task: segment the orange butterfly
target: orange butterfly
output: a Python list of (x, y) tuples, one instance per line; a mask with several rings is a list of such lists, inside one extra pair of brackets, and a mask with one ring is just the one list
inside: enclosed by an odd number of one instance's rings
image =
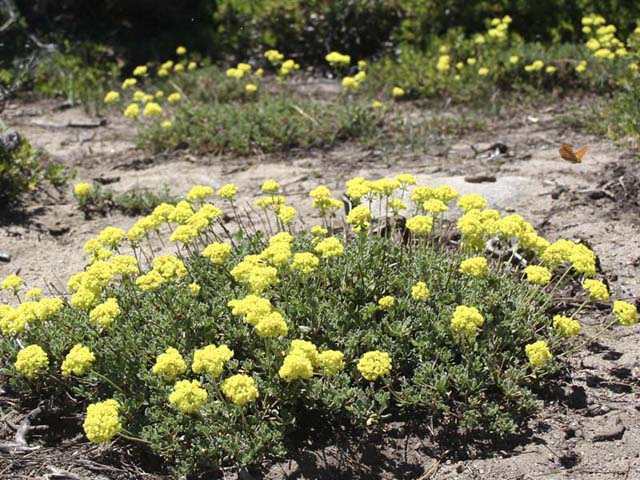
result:
[(585, 146), (581, 149), (574, 152), (572, 148), (567, 144), (563, 143), (559, 151), (560, 156), (565, 160), (575, 163), (581, 163), (582, 159), (587, 152), (589, 147)]

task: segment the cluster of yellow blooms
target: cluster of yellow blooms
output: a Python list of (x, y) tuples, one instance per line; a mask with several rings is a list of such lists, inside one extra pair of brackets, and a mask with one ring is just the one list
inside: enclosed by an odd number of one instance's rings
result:
[(87, 407), (87, 413), (83, 426), (86, 436), (91, 442), (98, 443), (108, 443), (117, 434), (121, 431), (122, 427), (119, 417), (120, 404), (115, 400), (110, 399), (105, 401), (92, 404)]
[(274, 66), (278, 67), (278, 77), (283, 78), (287, 76), (292, 72), (300, 69), (300, 65), (292, 59), (285, 60), (284, 54), (283, 54), (277, 50), (271, 49), (273, 50), (267, 50), (264, 55), (267, 60)]
[(487, 259), (484, 257), (474, 257), (465, 260), (461, 262), (459, 269), (461, 273), (476, 277), (481, 277), (485, 276), (489, 273), (489, 269)]
[[(143, 236), (165, 224), (177, 223), (172, 236), (183, 226), (194, 226), (198, 238), (223, 211), (205, 201), (216, 194), (211, 187), (197, 185), (188, 192), (187, 199), (175, 205), (161, 204), (150, 215), (138, 221), (128, 232), (109, 226), (82, 247), (89, 258), (88, 267), (69, 278), (70, 306), (88, 313), (88, 319), (100, 329), (109, 327), (122, 314), (116, 298), (108, 297), (107, 287), (120, 278), (131, 277), (141, 291), (152, 291), (169, 282), (179, 282), (196, 296), (202, 287), (196, 283), (188, 284), (189, 270), (181, 259), (173, 255), (162, 255), (153, 259), (151, 269), (141, 274), (135, 257), (117, 254), (126, 240), (135, 248)], [(561, 239), (551, 244), (537, 234), (533, 227), (518, 215), (501, 216), (496, 210), (486, 210), (486, 200), (478, 195), (459, 195), (452, 187), (444, 185), (437, 187), (415, 186), (409, 197), (418, 214), (407, 219), (407, 228), (418, 237), (429, 235), (440, 213), (446, 211), (453, 200), (464, 213), (457, 222), (464, 248), (484, 249), (486, 241), (493, 236), (537, 254), (543, 265), (529, 265), (523, 270), (529, 282), (542, 287), (550, 282), (554, 270), (564, 266), (584, 276), (583, 287), (591, 301), (609, 301), (610, 296), (606, 284), (594, 279), (596, 256), (586, 246)], [(209, 243), (200, 254), (215, 268), (227, 271), (245, 293), (227, 303), (233, 316), (240, 316), (266, 342), (273, 338), (286, 337), (290, 330), (287, 320), (270, 300), (270, 290), (286, 275), (310, 275), (333, 258), (344, 255), (345, 245), (340, 238), (328, 235), (329, 229), (319, 225), (311, 228), (313, 251), (294, 252), (294, 236), (284, 231), (271, 236), (262, 251), (235, 258), (232, 244), (224, 242)], [(344, 353), (336, 350), (319, 351), (317, 346), (306, 340), (292, 339), (278, 371), (279, 378), (286, 382), (312, 378), (317, 372), (329, 377), (345, 369)], [(3, 335), (15, 335), (24, 332), (29, 323), (48, 321), (64, 307), (61, 298), (41, 299), (40, 289), (31, 289), (17, 308), (0, 304), (0, 330)], [(347, 196), (354, 201), (381, 199), (395, 206), (396, 213), (407, 208), (402, 201), (410, 185), (416, 185), (415, 176), (405, 174), (370, 182), (361, 176), (347, 181)], [(107, 442), (121, 430), (118, 404), (112, 399), (89, 406), (84, 426), (88, 438), (95, 442)], [(235, 356), (227, 345), (207, 345), (193, 351), (191, 372), (215, 379), (221, 376), (227, 363)], [(167, 399), (178, 411), (190, 414), (198, 411), (208, 400), (207, 387), (197, 380), (178, 380)], [(255, 380), (247, 374), (235, 374), (221, 382), (221, 393), (232, 403), (242, 407), (261, 397)], [(478, 308), (458, 304), (451, 318), (450, 330), (467, 341), (474, 341), (485, 320)], [(30, 345), (17, 352), (15, 371), (31, 379), (48, 372), (50, 355), (40, 345)], [(372, 382), (392, 373), (392, 358), (386, 351), (368, 351), (358, 360), (357, 369), (364, 379)], [(169, 347), (156, 358), (152, 372), (164, 381), (174, 381), (189, 370), (188, 364), (176, 348)], [(70, 350), (61, 365), (62, 376), (84, 375), (92, 369), (97, 357), (88, 347), (78, 343)], [(311, 191), (313, 206), (325, 217), (335, 215), (340, 208), (327, 187), (321, 186)], [(525, 352), (532, 367), (541, 367), (553, 357), (546, 341), (540, 340), (525, 346)], [(357, 205), (345, 218), (357, 233), (367, 231), (373, 218), (369, 206)], [(477, 277), (488, 275), (489, 269), (486, 257), (478, 256), (461, 261), (458, 272)], [(634, 304), (616, 300), (613, 305), (614, 316), (623, 326), (638, 322), (638, 312)], [(580, 333), (580, 323), (572, 317), (557, 315), (553, 319), (553, 329), (563, 337)], [(275, 180), (267, 180), (260, 189), (274, 205), (284, 205), (284, 198), (279, 196), (280, 186)], [(411, 299), (423, 302), (430, 294), (426, 283), (418, 280), (410, 289)], [(17, 275), (10, 275), (0, 282), (1, 287), (18, 294), (25, 284)], [(387, 294), (377, 301), (379, 310), (392, 311), (403, 300)], [(227, 184), (217, 192), (219, 197), (232, 202), (238, 191), (235, 185)], [(393, 198), (398, 189), (401, 196)]]

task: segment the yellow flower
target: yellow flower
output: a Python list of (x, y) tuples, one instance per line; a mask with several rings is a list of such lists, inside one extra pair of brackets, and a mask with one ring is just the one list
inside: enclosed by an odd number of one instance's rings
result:
[(371, 104), (372, 107), (378, 109), (379, 109), (383, 107), (383, 103), (378, 100), (373, 100)]
[(137, 103), (130, 103), (126, 108), (123, 113), (123, 115), (127, 118), (135, 119), (136, 118), (140, 115), (140, 109)]
[(85, 420), (83, 423), (83, 428), (88, 439), (94, 443), (105, 443), (110, 442), (113, 437), (121, 431), (122, 427), (119, 418), (119, 412), (120, 406), (117, 401), (110, 399), (105, 401), (92, 404), (88, 406)]
[(477, 331), (484, 323), (484, 319), (480, 312), (474, 307), (470, 307), (461, 305), (456, 307), (454, 314), (451, 320), (451, 327), (454, 332), (457, 333), (463, 334), (469, 337), (475, 337)]
[(193, 71), (193, 70), (197, 69), (197, 63), (192, 61), (190, 63), (189, 61), (187, 68), (189, 71)]
[(305, 356), (311, 363), (311, 365), (315, 367), (319, 365), (319, 356), (317, 348), (314, 344), (308, 341), (296, 339), (291, 342), (288, 352), (290, 354), (299, 353)]
[(328, 237), (317, 244), (314, 248), (315, 252), (319, 253), (322, 258), (327, 258), (339, 256), (343, 255), (344, 251), (344, 247), (338, 238), (334, 237)]
[(167, 97), (167, 101), (171, 104), (174, 104), (180, 101), (181, 99), (181, 94), (177, 92), (173, 92)]
[(150, 102), (145, 105), (145, 107), (143, 111), (143, 115), (149, 117), (154, 116), (158, 116), (162, 115), (163, 111), (161, 106), (157, 103), (153, 102)]
[(206, 373), (213, 378), (219, 377), (222, 373), (224, 365), (234, 356), (234, 352), (225, 345), (221, 345), (220, 347), (216, 347), (213, 345), (207, 345), (206, 347), (199, 349), (194, 352), (192, 367), (193, 372), (199, 374)]
[(407, 229), (415, 234), (420, 236), (429, 234), (431, 232), (433, 224), (433, 218), (429, 216), (419, 215), (411, 218), (407, 220), (406, 225)]
[(486, 67), (482, 67), (478, 69), (478, 75), (483, 76), (484, 76), (488, 75), (489, 71), (490, 70)]
[(142, 76), (146, 75), (148, 70), (147, 66), (141, 65), (142, 66), (137, 66), (133, 71), (133, 75), (136, 76)]
[(459, 272), (470, 275), (476, 277), (480, 277), (485, 276), (489, 273), (489, 269), (486, 257), (474, 257), (462, 261), (459, 268)]
[(617, 300), (619, 301), (614, 301), (613, 307), (613, 311), (616, 318), (621, 324), (625, 326), (629, 326), (634, 324), (638, 322), (638, 312), (636, 306), (627, 302)]
[(345, 368), (344, 355), (342, 352), (333, 350), (326, 350), (318, 355), (318, 363), (322, 371), (325, 376), (330, 376), (335, 374), (341, 371)]
[(105, 95), (104, 100), (103, 100), (105, 104), (110, 104), (118, 102), (120, 100), (120, 96), (118, 92), (114, 91), (110, 91)]
[(214, 194), (214, 191), (212, 187), (202, 185), (194, 185), (190, 190), (187, 195), (186, 199), (191, 202), (196, 201), (200, 201)]
[(546, 73), (549, 74), (555, 73), (557, 69), (556, 68), (555, 66), (549, 65), (551, 66), (547, 66), (545, 70)]
[(297, 210), (293, 207), (284, 205), (279, 208), (277, 212), (278, 218), (282, 221), (284, 225), (290, 225), (294, 219), (297, 214)]
[(418, 282), (411, 288), (411, 295), (414, 300), (423, 300), (427, 298), (430, 292), (425, 282)]
[(101, 244), (112, 248), (116, 248), (120, 243), (126, 234), (124, 230), (116, 227), (109, 226), (104, 229), (99, 233), (97, 237), (97, 241)]
[(319, 260), (317, 256), (310, 252), (305, 252), (301, 253), (297, 253), (293, 255), (293, 260), (290, 267), (292, 270), (300, 272), (304, 274), (309, 274), (316, 270), (319, 265)]
[(29, 345), (18, 352), (15, 364), (16, 371), (21, 374), (30, 379), (34, 378), (43, 373), (48, 368), (49, 362), (48, 354), (38, 345)]
[(394, 307), (395, 303), (395, 300), (393, 296), (384, 296), (378, 300), (378, 305), (381, 311), (382, 310), (390, 310)]
[(182, 356), (175, 348), (169, 347), (166, 351), (158, 356), (155, 364), (152, 369), (153, 373), (163, 376), (167, 380), (172, 380), (180, 374), (186, 372), (187, 366)]
[(467, 64), (471, 66), (476, 64), (476, 59), (472, 57), (466, 60)]
[(74, 195), (78, 198), (84, 198), (90, 195), (92, 190), (90, 183), (82, 182), (77, 184), (74, 187)]
[(76, 344), (67, 355), (61, 367), (61, 369), (63, 376), (69, 376), (72, 374), (79, 376), (84, 375), (91, 367), (96, 358), (89, 348), (81, 345), (82, 344)]
[(585, 71), (587, 67), (587, 63), (586, 61), (582, 61), (575, 67), (575, 71), (578, 73), (581, 73)]
[(518, 63), (519, 59), (520, 58), (516, 55), (512, 55), (514, 56), (510, 56), (509, 61), (512, 64), (514, 64)]
[(209, 245), (203, 250), (202, 255), (215, 265), (220, 265), (225, 263), (229, 258), (232, 247), (229, 243), (220, 243), (216, 242)]
[(172, 393), (169, 396), (169, 402), (177, 408), (180, 412), (189, 414), (197, 412), (206, 401), (208, 397), (208, 395), (206, 391), (197, 380), (183, 380), (177, 382), (174, 386)]
[(547, 285), (551, 279), (552, 275), (551, 271), (545, 267), (541, 266), (532, 265), (525, 267), (524, 272), (527, 276), (527, 279), (530, 283), (542, 286)]
[(332, 65), (349, 65), (351, 62), (351, 56), (343, 54), (333, 51), (325, 56), (325, 60)]
[(91, 321), (102, 327), (106, 327), (110, 325), (121, 312), (118, 304), (116, 298), (109, 298), (103, 303), (98, 305), (92, 309), (89, 316)]
[(130, 87), (132, 87), (136, 85), (137, 83), (137, 79), (133, 78), (128, 78), (124, 80), (122, 84), (122, 89), (125, 90)]
[(368, 230), (370, 226), (370, 221), (374, 218), (368, 207), (364, 205), (359, 205), (351, 210), (346, 217), (346, 223), (352, 225), (354, 232), (358, 233), (359, 232)]
[(525, 346), (525, 351), (530, 363), (533, 367), (542, 367), (553, 357), (548, 347), (546, 342), (544, 340), (540, 340)]
[(242, 406), (255, 401), (259, 398), (259, 392), (252, 377), (242, 374), (236, 374), (223, 381), (221, 386), (221, 390), (225, 397), (237, 405)]
[(458, 207), (462, 209), (465, 213), (471, 210), (480, 210), (486, 207), (487, 203), (485, 198), (478, 194), (465, 194), (460, 197), (457, 203)]
[(37, 300), (41, 299), (42, 293), (41, 289), (37, 288), (33, 288), (28, 290), (25, 294), (25, 299), (29, 300), (30, 299)]
[(374, 381), (381, 377), (388, 375), (391, 371), (392, 365), (391, 357), (388, 353), (379, 351), (369, 351), (364, 354), (358, 362), (357, 367), (358, 370), (365, 379), (370, 381)]
[(557, 331), (562, 335), (567, 337), (574, 336), (580, 333), (581, 327), (579, 322), (568, 317), (560, 315), (555, 315), (553, 318), (553, 328)]
[(0, 284), (0, 288), (4, 289), (16, 291), (22, 286), (24, 282), (20, 277), (15, 274), (11, 274), (4, 278)]
[(254, 83), (250, 83), (245, 86), (245, 91), (248, 93), (255, 93), (258, 89), (257, 85), (253, 84)]
[(165, 129), (170, 129), (173, 125), (172, 121), (166, 120), (161, 123), (161, 128)]
[(396, 98), (399, 98), (405, 95), (405, 90), (399, 87), (393, 87), (392, 92), (392, 96)]
[(228, 184), (224, 185), (218, 190), (217, 195), (228, 200), (233, 200), (238, 191), (238, 189), (236, 185), (232, 184)]
[(603, 282), (596, 280), (590, 279), (586, 279), (583, 283), (583, 288), (589, 292), (589, 298), (593, 301), (599, 300), (600, 301), (608, 301), (610, 297), (607, 287)]
[(434, 215), (448, 211), (447, 205), (442, 201), (436, 198), (433, 198), (428, 200), (423, 203), (423, 209), (428, 212)]
[(288, 328), (283, 316), (278, 312), (274, 311), (262, 317), (255, 326), (256, 333), (262, 338), (273, 338), (285, 336), (288, 334)]
[(270, 179), (268, 179), (262, 184), (261, 189), (262, 192), (268, 194), (274, 194), (278, 192), (280, 188), (280, 187), (279, 183), (274, 180)]
[(187, 51), (186, 47), (182, 46), (178, 46), (176, 50), (176, 54), (181, 56), (186, 54), (187, 52)]
[(279, 377), (288, 382), (299, 379), (307, 379), (313, 377), (313, 366), (311, 362), (303, 352), (298, 350), (291, 352), (285, 357), (282, 365), (278, 373)]

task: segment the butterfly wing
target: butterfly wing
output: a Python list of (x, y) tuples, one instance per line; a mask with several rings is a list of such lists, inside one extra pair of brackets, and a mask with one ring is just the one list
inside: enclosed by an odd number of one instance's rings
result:
[(579, 160), (576, 155), (568, 144), (564, 143), (566, 144), (562, 144), (561, 148), (559, 149), (559, 153), (561, 157), (565, 160), (572, 162), (579, 162)]
[(588, 146), (584, 146), (583, 148), (575, 152), (575, 157), (579, 163), (587, 152), (589, 148)]

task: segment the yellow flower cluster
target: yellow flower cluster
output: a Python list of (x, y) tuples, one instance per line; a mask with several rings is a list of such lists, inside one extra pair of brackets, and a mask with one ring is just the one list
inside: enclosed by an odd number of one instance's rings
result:
[(250, 292), (259, 294), (278, 283), (278, 270), (271, 266), (267, 265), (262, 255), (246, 255), (244, 259), (233, 268), (230, 273), (237, 282), (247, 286)]
[(393, 308), (395, 304), (395, 298), (392, 296), (384, 296), (378, 300), (378, 306), (380, 310), (387, 311), (393, 309)]
[(196, 185), (191, 188), (186, 197), (187, 200), (192, 202), (195, 201), (201, 201), (208, 197), (212, 196), (215, 193), (212, 187), (201, 185)]
[(24, 282), (20, 277), (15, 274), (11, 274), (4, 278), (0, 284), (0, 288), (4, 289), (16, 291), (22, 286)]
[(236, 185), (232, 184), (225, 184), (218, 190), (217, 195), (221, 197), (222, 198), (229, 200), (233, 200), (238, 191), (238, 189)]
[(187, 366), (182, 356), (175, 348), (169, 347), (166, 351), (158, 356), (156, 362), (152, 369), (153, 374), (161, 375), (166, 380), (172, 380), (179, 375), (187, 371)]
[(92, 190), (90, 183), (82, 182), (77, 184), (74, 187), (74, 194), (77, 198), (81, 199), (86, 197), (90, 195)]
[(546, 267), (542, 266), (533, 265), (529, 265), (524, 269), (524, 273), (525, 273), (529, 282), (536, 285), (544, 286), (548, 284), (552, 277), (552, 273)]
[(166, 282), (180, 279), (186, 276), (188, 272), (182, 261), (172, 255), (157, 256), (153, 261), (153, 268), (146, 274), (140, 276), (136, 279), (136, 283), (142, 291), (151, 290), (157, 288)]
[(14, 308), (8, 305), (0, 305), (0, 332), (3, 335), (15, 335), (24, 332), (27, 326), (32, 323), (39, 322), (43, 322), (49, 319), (59, 312), (63, 306), (63, 301), (59, 298), (46, 298), (38, 301), (23, 301), (18, 307)]
[(459, 268), (459, 272), (465, 274), (470, 275), (476, 277), (482, 277), (488, 275), (489, 271), (487, 260), (485, 257), (474, 257), (462, 261)]
[(325, 60), (329, 63), (334, 66), (345, 66), (351, 64), (351, 57), (348, 55), (340, 53), (336, 51), (332, 51), (325, 56)]
[(213, 345), (208, 345), (200, 349), (199, 349), (194, 352), (192, 367), (193, 372), (198, 374), (205, 373), (214, 378), (221, 376), (225, 363), (232, 359), (235, 353), (225, 345), (217, 347)]
[(616, 318), (621, 324), (625, 326), (629, 326), (638, 323), (638, 312), (636, 306), (627, 302), (618, 300), (619, 301), (614, 301), (613, 307), (613, 311)]
[(343, 352), (328, 350), (319, 353), (317, 348), (312, 342), (301, 340), (293, 340), (290, 345), (288, 352), (279, 371), (279, 377), (288, 382), (300, 379), (308, 379), (313, 376), (314, 368), (320, 367), (325, 375), (333, 375), (345, 368)]
[(406, 225), (407, 229), (413, 233), (418, 236), (424, 236), (428, 235), (431, 231), (433, 226), (433, 218), (429, 216), (421, 215), (417, 215), (407, 220)]
[(259, 392), (253, 378), (247, 375), (241, 374), (236, 374), (224, 380), (221, 386), (221, 390), (225, 397), (237, 405), (242, 406), (255, 401), (259, 398)]
[(72, 374), (79, 376), (84, 375), (92, 366), (96, 358), (94, 353), (87, 347), (77, 343), (70, 351), (65, 358), (62, 364), (61, 369), (63, 376), (69, 376)]
[(465, 194), (460, 197), (456, 205), (466, 213), (472, 210), (480, 210), (486, 208), (487, 202), (485, 198), (478, 194)]
[(425, 282), (420, 281), (413, 285), (411, 291), (411, 295), (414, 300), (423, 300), (427, 298), (430, 292)]
[(596, 259), (595, 255), (589, 248), (582, 244), (577, 244), (568, 240), (560, 239), (552, 244), (544, 250), (540, 256), (541, 261), (549, 268), (553, 270), (565, 263), (570, 263), (572, 267), (579, 273), (581, 273), (588, 277), (594, 276), (596, 272)]
[(565, 316), (559, 315), (555, 315), (553, 318), (553, 325), (554, 329), (564, 336), (569, 337), (574, 336), (580, 333), (581, 327), (579, 322), (571, 318)]
[(101, 327), (107, 327), (112, 324), (115, 319), (121, 312), (120, 308), (115, 298), (109, 298), (102, 303), (94, 307), (90, 312), (89, 316), (91, 321)]
[(346, 217), (346, 222), (351, 225), (352, 225), (353, 231), (357, 233), (361, 232), (365, 232), (369, 230), (370, 224), (369, 222), (373, 219), (373, 215), (367, 206), (363, 205), (359, 205), (351, 210)]
[(344, 355), (342, 352), (334, 350), (327, 350), (318, 354), (318, 364), (322, 370), (323, 374), (326, 376), (336, 375), (335, 374), (345, 369)]
[(317, 256), (310, 252), (303, 252), (294, 254), (290, 267), (293, 271), (297, 271), (304, 274), (310, 274), (318, 268), (320, 262)]
[(114, 399), (110, 399), (105, 401), (92, 404), (88, 406), (85, 420), (83, 424), (83, 428), (87, 437), (91, 442), (98, 443), (105, 443), (110, 442), (113, 437), (121, 431), (122, 427), (119, 417), (120, 404)]
[(320, 254), (321, 258), (329, 258), (333, 257), (342, 256), (344, 252), (344, 246), (338, 238), (334, 237), (328, 237), (317, 244), (314, 249), (316, 253)]
[(468, 337), (475, 337), (479, 328), (483, 325), (485, 320), (477, 308), (461, 305), (456, 307), (451, 322), (451, 328), (455, 333), (464, 335)]
[(34, 378), (45, 372), (49, 365), (49, 359), (47, 353), (38, 345), (29, 345), (18, 352), (15, 364), (16, 371), (21, 374), (30, 379)]
[(175, 383), (173, 390), (169, 396), (169, 402), (177, 408), (180, 412), (189, 414), (197, 412), (206, 401), (208, 397), (206, 390), (202, 386), (198, 380), (182, 380)]
[(529, 363), (534, 367), (541, 367), (545, 365), (548, 361), (552, 359), (552, 354), (549, 349), (547, 344), (545, 340), (540, 340), (525, 346), (525, 352), (529, 360)]
[(583, 288), (588, 291), (589, 297), (592, 301), (609, 301), (610, 297), (609, 292), (606, 285), (602, 282), (597, 280), (591, 279), (585, 279), (583, 283)]
[(358, 370), (365, 379), (369, 381), (375, 381), (380, 378), (389, 374), (392, 368), (392, 363), (390, 355), (388, 353), (379, 351), (369, 351), (362, 356), (358, 362), (357, 367)]
[(231, 253), (232, 245), (228, 243), (215, 242), (210, 244), (202, 251), (201, 255), (208, 259), (212, 264), (217, 265), (221, 265), (225, 263), (228, 259)]
[(309, 195), (313, 200), (313, 208), (317, 208), (323, 217), (328, 215), (332, 217), (336, 215), (334, 214), (344, 206), (341, 201), (332, 197), (331, 196), (331, 192), (324, 184), (312, 189)]

